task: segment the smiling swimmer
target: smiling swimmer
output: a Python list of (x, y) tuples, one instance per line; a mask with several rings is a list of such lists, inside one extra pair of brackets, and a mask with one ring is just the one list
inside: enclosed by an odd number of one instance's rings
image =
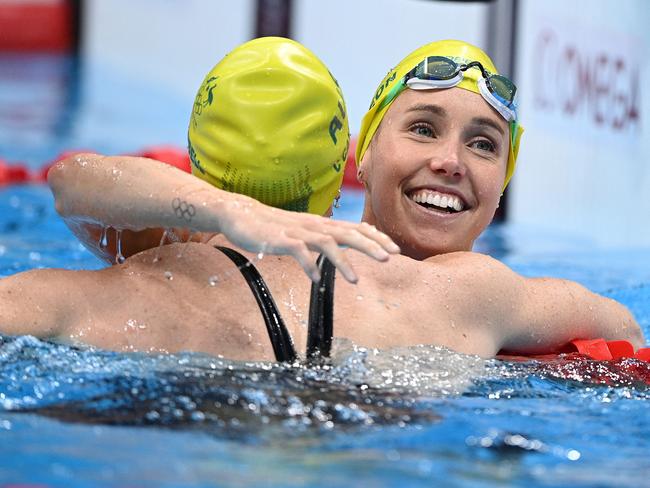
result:
[(489, 56), (479, 48), (463, 41), (453, 40), (444, 40), (427, 44), (417, 49), (405, 57), (397, 66), (392, 69), (380, 83), (373, 97), (368, 111), (363, 117), (356, 150), (356, 161), (359, 165), (380, 124), (391, 105), (405, 88), (421, 90), (443, 89), (457, 87), (479, 94), (508, 122), (510, 129), (510, 146), (505, 181), (503, 186), (504, 190), (514, 173), (523, 128), (518, 122), (516, 96), (516, 87), (509, 79), (500, 75)]

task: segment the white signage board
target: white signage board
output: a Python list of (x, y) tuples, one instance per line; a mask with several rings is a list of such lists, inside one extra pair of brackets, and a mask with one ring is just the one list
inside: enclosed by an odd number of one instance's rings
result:
[(650, 74), (648, 60), (650, 49), (650, 4), (643, 0), (581, 0), (570, 2), (557, 0), (539, 1), (523, 0), (518, 18), (517, 73), (516, 82), (519, 88), (521, 121), (526, 130), (523, 137), (518, 167), (511, 191), (508, 212), (513, 222), (585, 238), (596, 246), (615, 247), (647, 247), (650, 243), (650, 111), (646, 80)]

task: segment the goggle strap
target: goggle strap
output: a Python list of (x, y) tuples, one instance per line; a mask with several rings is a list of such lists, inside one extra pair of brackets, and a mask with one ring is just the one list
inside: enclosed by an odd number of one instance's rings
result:
[(517, 133), (519, 125), (517, 119), (512, 119), (509, 124), (510, 128), (511, 142), (511, 146), (514, 147), (516, 141)]
[(382, 100), (379, 105), (377, 109), (379, 111), (389, 104), (406, 88), (406, 84), (402, 81), (395, 84)]

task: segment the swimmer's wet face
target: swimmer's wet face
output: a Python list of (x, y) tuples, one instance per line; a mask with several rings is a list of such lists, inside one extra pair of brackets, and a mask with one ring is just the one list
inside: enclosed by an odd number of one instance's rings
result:
[(505, 179), (509, 150), (509, 128), (507, 122), (478, 94), (458, 88), (438, 90), (405, 90), (393, 103), (384, 117), (361, 162), (360, 169), (367, 192), (363, 219), (391, 236), (402, 249), (402, 253), (416, 259), (424, 259), (433, 255), (457, 251), (469, 251), (476, 239), (491, 221), (497, 208)]

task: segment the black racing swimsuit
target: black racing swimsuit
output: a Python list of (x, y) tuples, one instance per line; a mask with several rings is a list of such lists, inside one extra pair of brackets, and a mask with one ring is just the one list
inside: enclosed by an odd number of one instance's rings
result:
[[(308, 363), (315, 363), (330, 356), (333, 332), (333, 306), (335, 269), (332, 263), (322, 253), (318, 259), (317, 263), (321, 272), (321, 278), (319, 283), (312, 283), (310, 301), (306, 358)], [(234, 262), (238, 267), (254, 295), (262, 314), (274, 352), (276, 360), (280, 362), (295, 362), (298, 358), (292, 339), (280, 314), (269, 290), (260, 273), (248, 259), (235, 250), (221, 246), (214, 246)]]

